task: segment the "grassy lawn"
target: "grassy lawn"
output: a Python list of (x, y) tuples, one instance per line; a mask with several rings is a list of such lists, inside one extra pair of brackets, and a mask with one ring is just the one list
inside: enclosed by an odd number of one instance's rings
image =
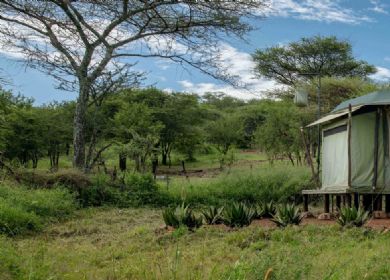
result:
[(388, 279), (390, 267), (387, 257), (390, 253), (390, 233), (361, 229), (342, 230), (337, 226), (315, 226), (311, 225), (281, 229), (262, 228), (258, 225), (232, 231), (220, 226), (199, 228), (195, 233), (180, 229), (172, 232), (162, 229), (161, 210), (143, 209), (122, 210), (114, 209), (89, 209), (80, 211), (74, 219), (64, 223), (52, 225), (42, 233), (32, 236), (13, 238), (0, 237), (0, 279), (263, 279), (268, 268), (273, 270), (271, 279)]

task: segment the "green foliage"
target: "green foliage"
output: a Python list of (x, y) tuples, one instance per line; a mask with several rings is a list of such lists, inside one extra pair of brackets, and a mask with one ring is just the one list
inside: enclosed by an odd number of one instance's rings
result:
[(302, 189), (309, 189), (314, 187), (311, 178), (310, 171), (304, 167), (292, 167), (285, 164), (280, 165), (276, 165), (272, 168), (267, 167), (253, 170), (252, 172), (240, 170), (230, 172), (230, 174), (223, 174), (217, 178), (198, 180), (193, 179), (190, 183), (179, 180), (173, 182), (167, 190), (164, 186), (160, 188), (160, 193), (166, 193), (170, 198), (178, 203), (183, 200), (194, 205), (213, 205), (220, 206), (234, 202), (247, 202), (253, 204), (263, 201), (285, 202), (293, 200)]
[(298, 207), (297, 207), (293, 204), (287, 204), (287, 203), (281, 205), (277, 207), (277, 211), (272, 220), (278, 227), (285, 227), (289, 225), (299, 225), (303, 218)]
[(256, 218), (269, 218), (273, 217), (276, 213), (276, 207), (275, 203), (271, 200), (270, 202), (262, 202), (256, 205)]
[(167, 226), (171, 226), (175, 228), (178, 228), (182, 226), (185, 226), (191, 229), (200, 227), (202, 224), (202, 219), (201, 217), (197, 218), (190, 207), (184, 203), (182, 203), (182, 204), (173, 209), (174, 208), (168, 208), (163, 211), (163, 217), (164, 221)]
[(360, 227), (364, 225), (368, 220), (370, 217), (369, 212), (365, 211), (364, 209), (360, 208), (358, 210), (354, 207), (344, 207), (340, 209), (340, 213), (338, 218), (337, 221), (341, 226), (346, 227)]
[(29, 231), (37, 231), (42, 229), (42, 221), (34, 212), (30, 212), (18, 205), (14, 205), (0, 197), (0, 232), (9, 235), (16, 235), (25, 233)]
[(224, 207), (220, 207), (210, 206), (203, 210), (202, 209), (202, 213), (205, 223), (211, 225), (215, 224), (219, 224), (223, 222), (223, 218), (222, 214), (224, 209)]
[(124, 199), (122, 206), (130, 206), (155, 205), (161, 203), (160, 199), (158, 192), (158, 188), (156, 183), (151, 174), (127, 173), (125, 176), (123, 189), (122, 190), (122, 195)]
[(234, 203), (228, 205), (224, 207), (223, 214), (223, 223), (231, 227), (242, 227), (250, 225), (250, 224), (255, 217), (256, 213), (255, 209), (254, 209), (250, 206), (248, 206), (244, 203)]
[(33, 190), (15, 186), (13, 187), (4, 185), (0, 185), (0, 232), (11, 235), (23, 234), (29, 231), (37, 231), (43, 228), (43, 224), (53, 221), (57, 221), (65, 218), (72, 214), (76, 208), (76, 204), (72, 195), (67, 191), (63, 189), (43, 190)]
[[(324, 77), (321, 81), (321, 103), (322, 112), (327, 113), (334, 109), (337, 105), (346, 100), (367, 94), (376, 91), (381, 88), (376, 84), (369, 80), (357, 77), (348, 77), (338, 78)], [(300, 86), (304, 91), (308, 93), (309, 97), (309, 103), (312, 107), (316, 107), (317, 103), (318, 85), (316, 81), (310, 81), (312, 82), (300, 84)]]
[(364, 61), (358, 60), (353, 56), (351, 44), (346, 41), (340, 40), (333, 36), (325, 37), (315, 36), (310, 38), (303, 38), (297, 42), (293, 42), (285, 46), (278, 46), (256, 51), (253, 57), (256, 63), (256, 70), (259, 75), (274, 79), (285, 85), (294, 85), (301, 80), (310, 80), (320, 71), (322, 76), (346, 77), (348, 76), (365, 77), (370, 74), (375, 73), (375, 67)]
[(256, 132), (256, 141), (261, 148), (266, 152), (270, 159), (273, 159), (279, 157), (288, 157), (294, 165), (293, 157), (301, 158), (301, 154), (303, 149), (302, 145), (302, 141), (300, 133), (300, 127), (302, 127), (304, 123), (303, 121), (304, 117), (303, 113), (291, 102), (284, 102), (277, 101), (273, 102), (269, 102), (267, 108), (266, 107), (267, 116), (263, 124), (259, 126)]

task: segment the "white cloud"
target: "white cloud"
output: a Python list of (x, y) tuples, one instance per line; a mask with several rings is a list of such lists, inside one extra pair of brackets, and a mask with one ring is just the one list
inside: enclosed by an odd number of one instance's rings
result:
[(370, 79), (371, 78), (376, 81), (381, 82), (389, 82), (390, 80), (390, 69), (383, 67), (378, 66), (376, 67), (377, 71), (375, 74), (370, 75)]
[(187, 92), (196, 93), (201, 95), (208, 92), (222, 92), (228, 95), (239, 98), (245, 99), (262, 98), (264, 91), (279, 87), (282, 87), (276, 83), (277, 82), (261, 78), (255, 77), (254, 72), (255, 64), (251, 57), (248, 53), (240, 52), (235, 48), (227, 44), (221, 44), (219, 50), (220, 54), (219, 63), (230, 75), (236, 75), (239, 83), (243, 85), (243, 87), (236, 87), (227, 84), (207, 83), (196, 83), (186, 80), (178, 81), (184, 91)]
[(337, 22), (349, 24), (358, 24), (362, 22), (370, 22), (372, 19), (352, 9), (343, 7), (339, 4), (340, 0), (304, 0), (300, 1), (292, 0), (269, 0), (269, 10), (264, 13), (269, 16), (290, 17), (307, 20), (326, 22)]
[(370, 3), (374, 6), (368, 9), (377, 13), (388, 14), (388, 11), (386, 9), (387, 6), (384, 4), (379, 0), (370, 0)]

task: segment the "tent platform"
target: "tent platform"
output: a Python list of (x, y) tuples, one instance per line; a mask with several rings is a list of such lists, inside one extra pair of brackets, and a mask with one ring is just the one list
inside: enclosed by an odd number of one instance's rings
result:
[(360, 195), (367, 194), (381, 194), (385, 195), (386, 194), (390, 194), (390, 190), (386, 190), (382, 191), (379, 190), (375, 192), (371, 191), (357, 191), (345, 189), (335, 190), (314, 189), (309, 189), (307, 190), (303, 190), (300, 192), (304, 195), (318, 195), (327, 194), (331, 195), (352, 194), (362, 194)]
[(305, 195), (312, 195), (329, 194), (343, 194), (352, 193), (348, 190), (331, 190), (315, 189), (311, 189), (309, 190), (302, 190), (302, 194)]
[(344, 206), (351, 207), (353, 206), (357, 208), (362, 207), (368, 211), (378, 211), (382, 210), (382, 206), (384, 203), (386, 213), (390, 213), (390, 193), (388, 190), (384, 191), (379, 190), (375, 192), (371, 191), (359, 192), (358, 191), (344, 188), (337, 189), (339, 190), (320, 189), (302, 190), (304, 206), (304, 211), (307, 212), (309, 204), (309, 195), (324, 195), (324, 213), (330, 213), (330, 202), (333, 206), (333, 199), (335, 198), (336, 209), (340, 209), (343, 201)]

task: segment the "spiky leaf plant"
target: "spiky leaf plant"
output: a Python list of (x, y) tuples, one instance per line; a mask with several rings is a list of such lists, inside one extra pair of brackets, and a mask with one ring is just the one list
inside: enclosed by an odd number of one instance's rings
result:
[(251, 207), (250, 207), (243, 203), (234, 203), (225, 207), (224, 206), (223, 217), (223, 223), (231, 227), (241, 227), (250, 225), (250, 224), (255, 217), (255, 210)]
[(340, 214), (337, 221), (341, 226), (346, 227), (360, 227), (364, 225), (367, 222), (370, 217), (369, 212), (365, 211), (361, 208), (358, 209), (358, 210), (354, 207), (344, 207), (340, 209)]
[(299, 225), (302, 220), (303, 216), (302, 216), (298, 207), (297, 207), (293, 204), (284, 204), (277, 207), (277, 209), (276, 213), (273, 217), (272, 220), (277, 226), (281, 227), (285, 227), (289, 225)]
[(222, 214), (224, 207), (218, 207), (220, 208), (213, 206), (209, 206), (209, 207), (203, 210), (202, 213), (205, 223), (211, 225), (215, 224), (219, 224), (223, 222), (222, 215)]
[(164, 221), (167, 226), (171, 226), (175, 228), (177, 228), (181, 226), (186, 226), (189, 228), (197, 228), (201, 226), (202, 224), (202, 218), (197, 218), (190, 207), (184, 203), (181, 204), (174, 209), (169, 208), (164, 211), (163, 213), (163, 217)]
[(272, 218), (276, 213), (276, 206), (275, 204), (272, 200), (268, 202), (264, 202), (260, 204), (262, 208), (262, 217), (265, 218)]

